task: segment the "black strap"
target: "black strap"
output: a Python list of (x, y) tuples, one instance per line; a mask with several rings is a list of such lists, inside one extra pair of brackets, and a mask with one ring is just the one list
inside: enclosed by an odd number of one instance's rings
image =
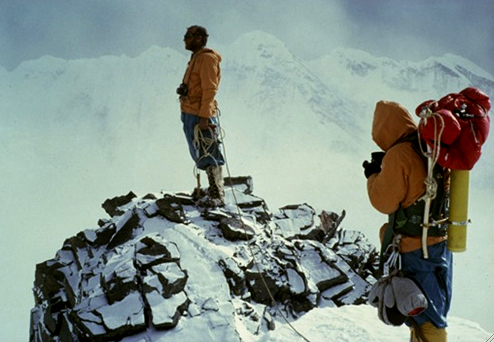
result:
[[(201, 50), (191, 57), (192, 65), (190, 69), (190, 73), (188, 74), (187, 81), (185, 81), (185, 78), (187, 74), (187, 70), (189, 70), (188, 66), (186, 70), (186, 71), (184, 75), (183, 80), (182, 82), (187, 85), (188, 85), (188, 81), (189, 81), (196, 61), (199, 55), (203, 53), (210, 53), (214, 54), (213, 50), (207, 49), (205, 51)], [(189, 62), (190, 64), (190, 61)]]
[[(197, 55), (192, 57), (192, 65), (190, 69), (190, 71), (187, 78), (187, 82), (185, 79), (187, 72), (189, 70), (188, 66), (187, 68), (184, 75), (182, 83), (188, 85), (188, 81), (189, 81), (194, 67), (197, 59)], [(190, 64), (190, 61), (189, 62)]]
[[(422, 236), (422, 227), (425, 208), (425, 202), (421, 200), (409, 207), (405, 209), (401, 207), (394, 213), (395, 218), (394, 221), (394, 229), (396, 233), (409, 236)], [(437, 221), (443, 220), (444, 205), (444, 201), (442, 198), (442, 191), (437, 192), (436, 199), (432, 200), (429, 218)], [(428, 228), (428, 236), (445, 236), (447, 233), (447, 224), (444, 220), (437, 224)], [(443, 184), (439, 184), (439, 188)]]

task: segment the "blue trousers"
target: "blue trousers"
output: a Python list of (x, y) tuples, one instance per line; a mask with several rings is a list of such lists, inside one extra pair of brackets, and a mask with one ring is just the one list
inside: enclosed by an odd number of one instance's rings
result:
[(419, 326), (428, 321), (432, 323), (438, 328), (444, 328), (447, 326), (446, 317), (450, 307), (452, 295), (452, 269), (453, 265), (452, 254), (447, 248), (447, 242), (446, 241), (428, 247), (429, 255), (429, 259), (424, 259), (421, 249), (406, 253), (401, 253), (402, 261), (402, 271), (409, 277), (415, 280), (418, 285), (422, 288), (428, 300), (428, 308), (422, 314), (412, 317)]
[(199, 139), (199, 144), (197, 147), (194, 143), (194, 132), (195, 126), (199, 123), (200, 119), (198, 116), (182, 112), (181, 117), (184, 132), (188, 145), (190, 154), (196, 165), (199, 169), (204, 170), (209, 166), (220, 166), (225, 164), (225, 160), (221, 151), (221, 143), (218, 137), (218, 121), (216, 117), (209, 118), (209, 122), (217, 127), (212, 130), (206, 130), (202, 131), (202, 134), (205, 139), (215, 139), (211, 144), (205, 145), (204, 142)]

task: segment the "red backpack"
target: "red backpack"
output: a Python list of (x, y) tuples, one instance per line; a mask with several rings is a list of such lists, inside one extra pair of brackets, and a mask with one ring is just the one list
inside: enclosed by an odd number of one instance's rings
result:
[[(488, 96), (478, 89), (473, 87), (469, 87), (458, 93), (452, 93), (445, 96), (438, 101), (430, 100), (424, 102), (417, 107), (415, 112), (421, 119), (419, 125), (419, 132), (422, 139), (432, 148), (439, 142), (438, 158), (437, 163), (441, 166), (455, 170), (471, 170), (480, 157), (481, 153), (481, 147), (488, 137), (490, 119), (487, 114), (491, 107), (490, 100)], [(438, 114), (441, 118), (434, 123), (434, 119), (423, 114), (428, 112)]]

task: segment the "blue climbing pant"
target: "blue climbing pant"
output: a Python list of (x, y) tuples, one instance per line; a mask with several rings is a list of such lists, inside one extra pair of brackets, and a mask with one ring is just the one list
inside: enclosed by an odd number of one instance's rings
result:
[(196, 125), (200, 122), (200, 117), (190, 114), (182, 112), (181, 117), (184, 132), (188, 145), (190, 154), (196, 165), (199, 169), (204, 170), (209, 166), (220, 166), (225, 164), (224, 158), (221, 152), (221, 143), (219, 139), (218, 128), (218, 121), (216, 117), (209, 118), (209, 122), (216, 128), (200, 131), (199, 137), (196, 137), (194, 132)]
[(438, 329), (447, 327), (446, 317), (450, 307), (452, 295), (452, 266), (453, 268), (452, 253), (447, 248), (447, 241), (445, 241), (428, 247), (429, 256), (428, 260), (423, 258), (423, 254), (421, 249), (401, 254), (402, 260), (402, 270), (405, 275), (415, 280), (418, 285), (422, 288), (428, 300), (428, 307), (422, 314), (412, 317), (419, 326), (428, 321), (435, 325)]

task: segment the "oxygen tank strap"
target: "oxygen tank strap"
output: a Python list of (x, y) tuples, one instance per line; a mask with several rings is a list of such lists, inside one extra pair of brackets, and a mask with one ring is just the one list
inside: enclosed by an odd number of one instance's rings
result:
[(449, 221), (450, 226), (451, 225), (458, 226), (463, 226), (468, 224), (472, 222), (471, 221), (469, 218), (468, 220), (462, 221)]

